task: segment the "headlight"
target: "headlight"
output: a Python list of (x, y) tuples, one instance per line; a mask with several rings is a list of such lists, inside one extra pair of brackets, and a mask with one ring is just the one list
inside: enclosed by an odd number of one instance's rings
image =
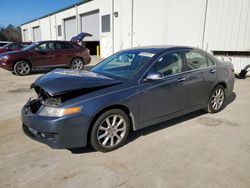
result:
[(40, 116), (53, 117), (60, 117), (72, 114), (77, 113), (81, 111), (81, 107), (77, 107), (65, 108), (60, 108), (45, 106), (41, 111), (39, 114)]
[(1, 56), (0, 59), (0, 60), (4, 61), (2, 60), (6, 60), (10, 57), (7, 55), (3, 55), (5, 56)]

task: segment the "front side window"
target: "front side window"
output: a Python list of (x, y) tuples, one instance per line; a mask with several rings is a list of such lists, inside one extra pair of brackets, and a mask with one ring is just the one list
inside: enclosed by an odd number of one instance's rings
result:
[(99, 64), (92, 68), (91, 71), (100, 74), (107, 76), (119, 78), (124, 79), (129, 79), (133, 77), (138, 70), (154, 56), (154, 54), (152, 53), (137, 51), (128, 51), (124, 52), (120, 52), (113, 55), (103, 61)]
[(164, 55), (159, 58), (151, 68), (149, 72), (152, 73), (160, 73), (163, 75), (161, 76), (166, 76), (175, 74), (183, 72), (184, 69), (182, 61), (181, 55), (179, 52), (175, 52), (173, 53), (169, 53)]
[(49, 51), (54, 50), (54, 43), (52, 42), (45, 42), (47, 43), (43, 43), (37, 46), (36, 47), (37, 50), (42, 51)]
[(185, 56), (187, 61), (188, 70), (193, 70), (205, 68), (210, 66), (214, 65), (214, 62), (208, 58), (204, 55), (198, 52), (194, 51), (187, 51), (189, 52), (185, 52)]
[(21, 43), (20, 46), (22, 48), (24, 48), (30, 45), (31, 44), (25, 43)]

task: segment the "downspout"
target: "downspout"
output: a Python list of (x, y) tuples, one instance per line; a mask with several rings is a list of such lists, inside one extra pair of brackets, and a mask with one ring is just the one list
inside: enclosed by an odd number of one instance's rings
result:
[(52, 40), (52, 36), (51, 23), (51, 16), (49, 14), (49, 19), (50, 31), (50, 40)]
[[(55, 34), (56, 37), (56, 41), (57, 40), (58, 30), (57, 26), (57, 22), (56, 13), (54, 14), (55, 20), (55, 30), (56, 34), (55, 32), (56, 36)], [(61, 25), (61, 30), (62, 30), (62, 26)], [(61, 32), (62, 32), (62, 31), (61, 31)]]
[(76, 35), (77, 35), (79, 27), (78, 28), (79, 21), (78, 10), (77, 5), (75, 5), (76, 17)]
[(134, 21), (134, 0), (132, 0), (132, 12), (131, 25), (131, 47), (133, 47), (133, 41), (134, 33), (133, 29)]
[[(205, 38), (206, 26), (207, 16), (208, 2), (208, 0), (206, 0), (205, 10), (204, 21), (203, 29), (202, 44), (202, 49), (204, 49), (204, 44), (205, 40), (204, 42)], [(206, 51), (207, 49), (207, 44), (206, 46)]]
[(114, 53), (114, 0), (112, 0), (112, 53)]

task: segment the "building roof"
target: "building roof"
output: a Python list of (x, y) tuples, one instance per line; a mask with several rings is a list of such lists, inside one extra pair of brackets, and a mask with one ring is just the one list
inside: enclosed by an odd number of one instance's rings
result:
[(50, 13), (45, 15), (29, 21), (21, 24), (21, 26), (27, 24), (38, 20), (52, 15), (58, 13), (69, 9), (79, 5), (84, 4), (88, 2), (92, 1), (94, 0), (82, 0), (82, 1), (68, 6), (63, 8)]

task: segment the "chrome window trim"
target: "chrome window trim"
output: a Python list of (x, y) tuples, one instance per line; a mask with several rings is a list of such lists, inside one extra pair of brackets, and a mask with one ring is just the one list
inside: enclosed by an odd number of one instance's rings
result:
[[(213, 60), (207, 55), (206, 54), (195, 49), (192, 49), (192, 50), (201, 54), (207, 58), (209, 58), (213, 63), (214, 61), (214, 65), (205, 67), (204, 68), (200, 68), (191, 70), (186, 70), (182, 72), (173, 74), (172, 75), (168, 75), (163, 77), (162, 80), (164, 80), (170, 77), (176, 76), (188, 73), (199, 71), (209, 69), (213, 67), (217, 68), (217, 63)], [(154, 65), (156, 61), (162, 57), (162, 56), (167, 54), (170, 53), (178, 52), (183, 53), (183, 51), (187, 51), (187, 49), (182, 49), (184, 50), (175, 50), (164, 53), (159, 56), (152, 64), (152, 65), (149, 66), (145, 72), (140, 78), (138, 82), (138, 84), (144, 82), (143, 79), (143, 78), (148, 72), (150, 68)], [(185, 62), (183, 60), (183, 56), (182, 58), (182, 63), (185, 64)]]

